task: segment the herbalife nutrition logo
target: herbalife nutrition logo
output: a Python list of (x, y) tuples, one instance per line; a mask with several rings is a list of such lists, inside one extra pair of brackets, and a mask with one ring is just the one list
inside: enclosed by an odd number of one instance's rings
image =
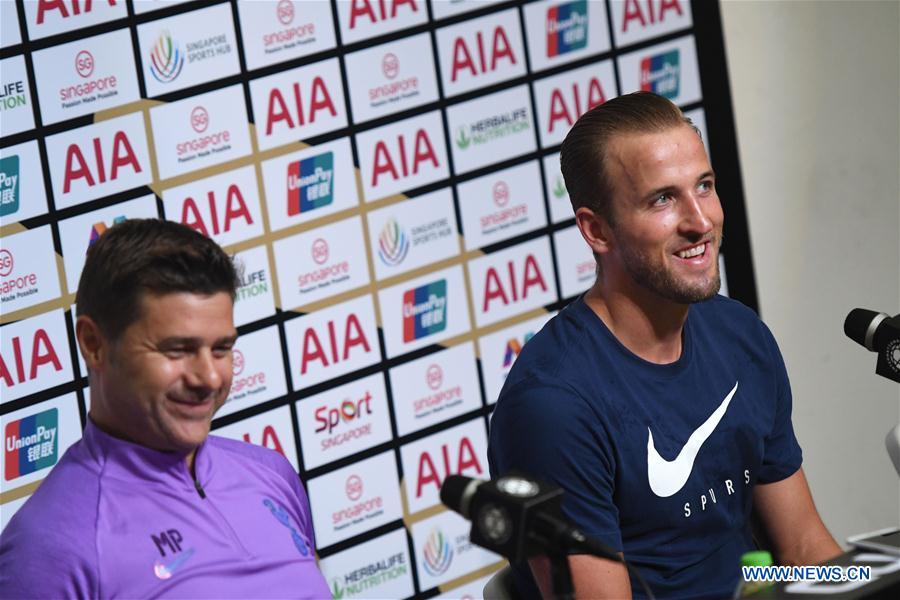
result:
[(333, 578), (331, 582), (331, 589), (333, 597), (337, 599), (352, 597), (379, 597), (373, 590), (383, 584), (408, 574), (408, 565), (406, 557), (403, 553), (397, 553), (381, 559), (359, 567), (341, 576)]
[(641, 90), (651, 92), (669, 99), (675, 99), (679, 94), (680, 67), (679, 52), (677, 48), (665, 53), (647, 57), (641, 60), (640, 72)]
[(547, 56), (551, 58), (563, 54), (587, 47), (588, 14), (587, 9), (587, 0), (578, 0), (550, 7), (547, 13)]
[(163, 31), (160, 35), (156, 43), (150, 53), (150, 71), (154, 78), (161, 83), (167, 83), (172, 81), (177, 78), (181, 71), (184, 63), (184, 55), (177, 43), (173, 41), (172, 37), (168, 31)]
[(404, 230), (400, 227), (395, 218), (391, 217), (380, 232), (378, 252), (379, 257), (385, 265), (394, 266), (402, 262), (405, 258), (408, 252), (410, 245), (409, 237)]
[(12, 155), (6, 157), (0, 158), (0, 216), (6, 216), (17, 212), (19, 208), (20, 189), (19, 180), (19, 155)]
[(448, 570), (453, 558), (453, 550), (448, 539), (439, 528), (434, 528), (430, 534), (426, 542), (424, 549), (424, 558), (423, 565), (427, 573), (433, 577), (443, 574)]
[(463, 125), (458, 128), (455, 143), (460, 150), (464, 151), (473, 146), (479, 146), (501, 138), (519, 133), (530, 128), (530, 124), (527, 109), (523, 107), (514, 110), (477, 121), (468, 125)]

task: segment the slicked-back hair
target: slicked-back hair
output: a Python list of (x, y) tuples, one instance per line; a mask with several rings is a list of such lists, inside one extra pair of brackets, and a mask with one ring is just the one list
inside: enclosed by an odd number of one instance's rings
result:
[(182, 292), (206, 295), (225, 292), (234, 300), (239, 280), (233, 261), (215, 242), (196, 231), (178, 223), (155, 219), (130, 219), (110, 227), (88, 250), (76, 296), (76, 311), (78, 316), (87, 315), (98, 325), (105, 336), (116, 341), (125, 329), (140, 318), (142, 296)]
[(692, 126), (699, 136), (699, 131), (677, 106), (665, 98), (649, 92), (636, 92), (614, 98), (590, 110), (580, 117), (568, 133), (561, 147), (561, 169), (573, 208), (587, 207), (613, 225), (614, 221), (611, 199), (612, 189), (605, 163), (608, 146), (615, 137), (625, 134), (655, 133), (686, 125)]

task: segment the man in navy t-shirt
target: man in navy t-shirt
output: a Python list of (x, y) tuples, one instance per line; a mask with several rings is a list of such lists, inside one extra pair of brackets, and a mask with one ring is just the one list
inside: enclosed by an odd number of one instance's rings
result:
[[(634, 93), (614, 99), (581, 116), (560, 149), (562, 168), (580, 232), (596, 257), (598, 277), (593, 287), (554, 318), (525, 346), (506, 381), (492, 419), (489, 453), (492, 477), (516, 470), (562, 485), (566, 492), (562, 509), (585, 533), (615, 548), (642, 573), (657, 597), (729, 598), (739, 580), (741, 554), (753, 548), (751, 513), (757, 516), (778, 563), (813, 565), (842, 552), (816, 512), (801, 466), (802, 456), (791, 425), (791, 391), (781, 355), (769, 330), (747, 307), (717, 294), (720, 284), (718, 260), (724, 220), (713, 173), (697, 130), (673, 103), (651, 93)], [(620, 563), (574, 554), (569, 560), (577, 597), (618, 598), (644, 594)], [(552, 593), (548, 561), (532, 559), (529, 565), (513, 565), (516, 586), (525, 597)]]

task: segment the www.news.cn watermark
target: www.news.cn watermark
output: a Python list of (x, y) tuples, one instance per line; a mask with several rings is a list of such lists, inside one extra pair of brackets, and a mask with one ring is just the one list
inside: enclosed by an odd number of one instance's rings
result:
[(872, 568), (868, 566), (835, 566), (742, 566), (743, 579), (747, 582), (828, 582), (870, 581), (872, 577)]

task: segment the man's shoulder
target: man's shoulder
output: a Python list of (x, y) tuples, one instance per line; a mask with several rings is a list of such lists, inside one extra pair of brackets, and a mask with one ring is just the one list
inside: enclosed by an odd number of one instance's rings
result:
[[(64, 592), (69, 595), (77, 592), (91, 594), (89, 582), (94, 581), (96, 552), (95, 539), (99, 493), (99, 470), (86, 459), (79, 442), (73, 445), (25, 503), (12, 518), (0, 537), (0, 595), (52, 596)], [(53, 564), (53, 570), (49, 572), (44, 568)]]
[(691, 309), (691, 318), (695, 326), (702, 328), (721, 336), (736, 338), (748, 343), (769, 343), (771, 339), (771, 333), (755, 311), (738, 301), (721, 295), (717, 295), (710, 299), (693, 305)]
[(210, 435), (207, 439), (210, 446), (216, 449), (222, 457), (246, 466), (261, 467), (276, 473), (280, 476), (290, 480), (297, 477), (296, 473), (288, 460), (278, 452), (262, 446), (215, 435)]
[(515, 361), (507, 378), (507, 383), (511, 386), (547, 384), (553, 386), (558, 382), (568, 380), (564, 375), (567, 371), (580, 368), (577, 358), (588, 353), (590, 341), (587, 335), (588, 324), (584, 312), (588, 310), (581, 299), (577, 299), (554, 316), (537, 332), (528, 339)]

